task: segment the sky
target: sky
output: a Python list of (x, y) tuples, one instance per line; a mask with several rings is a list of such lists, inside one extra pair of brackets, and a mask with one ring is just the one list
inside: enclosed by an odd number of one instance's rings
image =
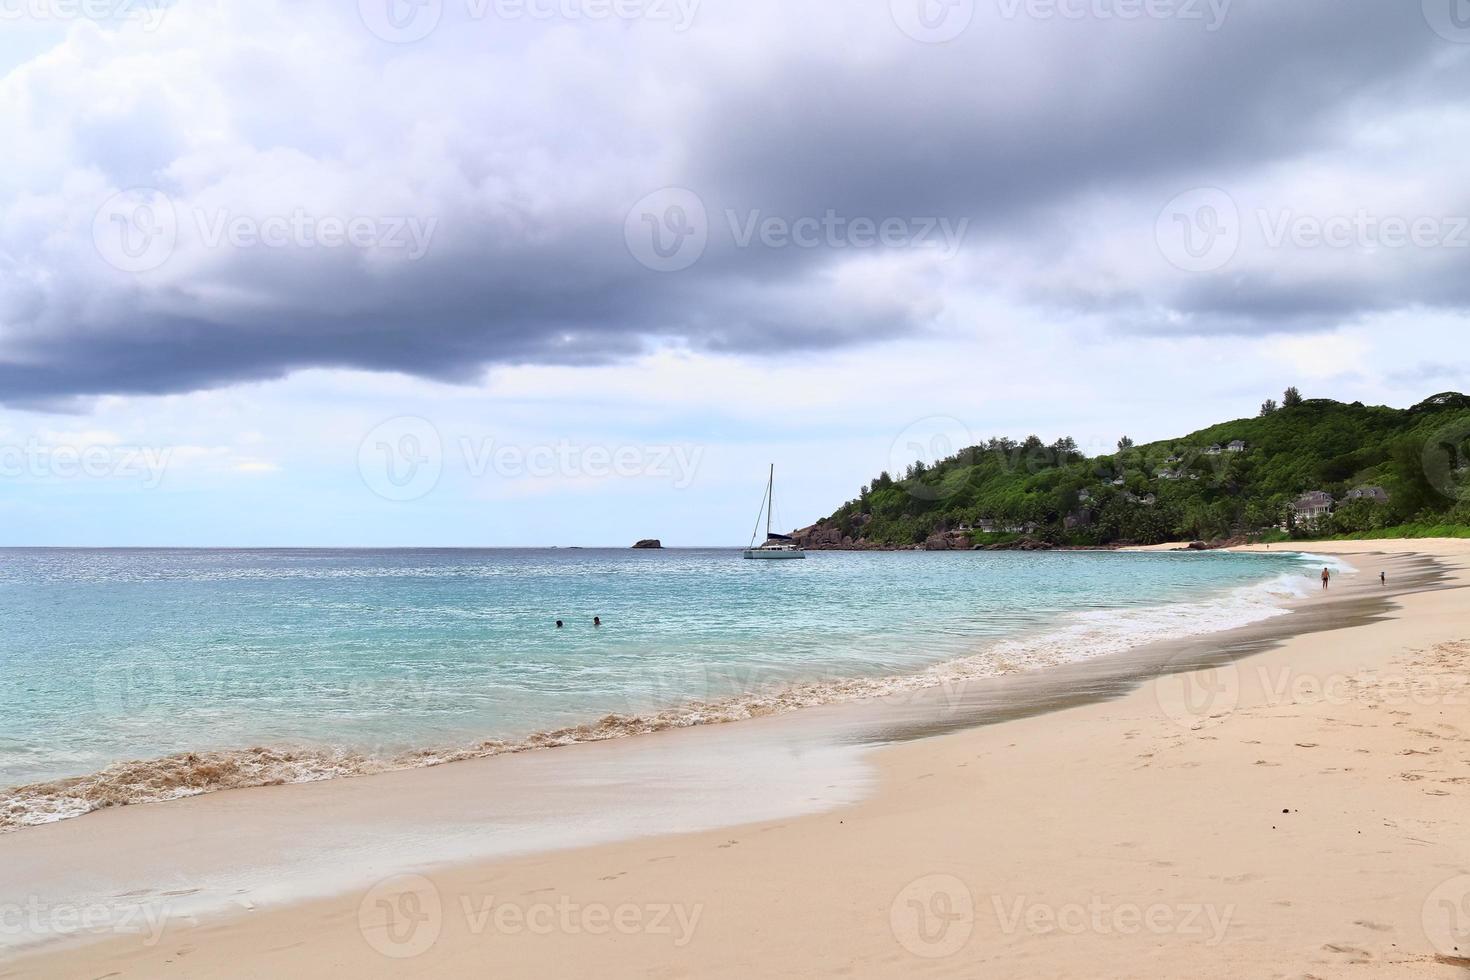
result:
[(670, 545), (741, 545), (750, 537), (769, 464), (776, 464), (778, 524), (796, 528), (829, 513), (875, 475), (997, 435), (1071, 436), (1092, 453), (1250, 415), (1290, 384), (1310, 395), (1406, 407), (1437, 391), (1470, 389), (1466, 307), (1470, 300), (1470, 12), (1463, 0), (394, 0), (0, 0), (0, 545), (395, 546), (624, 545), (648, 536)]

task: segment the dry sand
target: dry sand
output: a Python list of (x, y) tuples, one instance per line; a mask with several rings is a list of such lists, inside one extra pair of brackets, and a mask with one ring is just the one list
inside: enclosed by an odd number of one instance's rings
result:
[[(1470, 614), (1470, 541), (1412, 541), (1311, 546), (1351, 554), (1361, 574), (1337, 580), (1318, 612), (1343, 608), (1343, 627), (1298, 636), (1226, 667), (1159, 678), (1118, 699), (892, 745), (870, 753), (880, 778), (870, 798), (829, 812), (684, 835), (669, 835), (516, 858), (454, 863), (348, 894), (198, 924), (168, 923), (159, 937), (124, 936), (0, 964), (2, 977), (354, 977), (888, 976), (1023, 977), (1463, 977), (1470, 973)], [(1376, 591), (1378, 567), (1401, 569), (1408, 553), (1437, 556), (1450, 575), (1435, 588), (1396, 598), (1385, 616), (1349, 617), (1352, 598)], [(463, 778), (450, 766), (430, 771), (437, 780)], [(241, 861), (248, 860), (249, 826), (242, 826)]]

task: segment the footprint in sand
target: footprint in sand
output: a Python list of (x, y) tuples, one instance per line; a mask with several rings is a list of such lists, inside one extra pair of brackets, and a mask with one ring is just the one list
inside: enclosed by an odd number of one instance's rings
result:
[(1347, 955), (1353, 957), (1349, 962), (1358, 963), (1367, 963), (1372, 961), (1373, 957), (1369, 951), (1343, 944), (1327, 943), (1322, 948), (1331, 952)]

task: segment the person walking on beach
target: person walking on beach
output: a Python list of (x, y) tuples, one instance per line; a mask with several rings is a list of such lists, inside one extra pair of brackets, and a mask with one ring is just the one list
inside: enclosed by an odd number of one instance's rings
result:
[(1386, 572), (1380, 571), (1380, 584), (1386, 586)]
[(1321, 574), (1322, 590), (1327, 590), (1329, 586), (1330, 577), (1330, 572), (1328, 568), (1324, 567)]

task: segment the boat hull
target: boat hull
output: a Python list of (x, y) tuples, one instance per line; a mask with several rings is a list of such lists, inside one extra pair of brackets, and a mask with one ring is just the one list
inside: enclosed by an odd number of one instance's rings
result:
[(789, 550), (765, 549), (746, 549), (743, 554), (744, 559), (774, 560), (806, 559), (805, 551), (795, 549)]

